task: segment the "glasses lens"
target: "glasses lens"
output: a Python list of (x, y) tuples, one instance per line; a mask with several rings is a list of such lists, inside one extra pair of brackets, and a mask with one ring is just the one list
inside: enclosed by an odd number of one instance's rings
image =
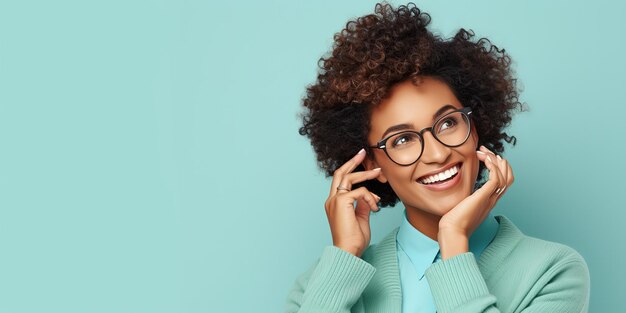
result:
[(422, 150), (422, 143), (420, 137), (416, 133), (410, 132), (403, 132), (389, 138), (386, 144), (386, 150), (390, 158), (396, 163), (406, 165), (413, 163), (418, 159)]
[(463, 144), (468, 138), (470, 131), (470, 124), (468, 118), (460, 112), (455, 112), (445, 116), (439, 120), (437, 122), (433, 127), (436, 137), (444, 144), (450, 146), (457, 146)]

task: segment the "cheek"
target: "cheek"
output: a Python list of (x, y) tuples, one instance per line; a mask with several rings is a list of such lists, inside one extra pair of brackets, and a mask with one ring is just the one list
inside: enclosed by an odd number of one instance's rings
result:
[(394, 164), (395, 166), (391, 165), (385, 173), (390, 183), (394, 183), (401, 186), (408, 180), (406, 179), (411, 179), (413, 175), (412, 167), (402, 167)]
[(387, 160), (383, 163), (379, 163), (384, 172), (385, 177), (387, 180), (387, 182), (395, 192), (401, 199), (405, 198), (413, 192), (414, 185), (412, 179), (415, 170), (414, 166), (399, 166), (391, 161)]
[(465, 179), (472, 182), (475, 182), (478, 174), (479, 166), (479, 160), (475, 148), (474, 150), (475, 143), (472, 139), (474, 137), (470, 137), (466, 143), (460, 147), (457, 148), (457, 151), (463, 156), (464, 166), (466, 167), (464, 172), (467, 176)]

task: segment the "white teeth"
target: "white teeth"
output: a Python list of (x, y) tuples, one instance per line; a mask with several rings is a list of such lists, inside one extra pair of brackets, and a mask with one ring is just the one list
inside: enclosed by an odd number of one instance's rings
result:
[(421, 180), (421, 183), (429, 184), (435, 182), (447, 179), (457, 173), (459, 169), (459, 165), (454, 166), (454, 167), (442, 172), (426, 177)]

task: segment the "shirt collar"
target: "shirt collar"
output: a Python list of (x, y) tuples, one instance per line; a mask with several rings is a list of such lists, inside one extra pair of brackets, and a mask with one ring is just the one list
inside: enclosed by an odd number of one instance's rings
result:
[[(438, 258), (439, 252), (439, 245), (437, 241), (433, 240), (419, 231), (410, 224), (406, 216), (406, 209), (403, 210), (403, 218), (397, 234), (398, 249), (407, 255), (421, 280), (427, 268)], [(491, 212), (488, 216), (474, 232), (469, 239), (469, 250), (478, 258), (482, 252), (489, 244), (497, 233), (499, 224)]]

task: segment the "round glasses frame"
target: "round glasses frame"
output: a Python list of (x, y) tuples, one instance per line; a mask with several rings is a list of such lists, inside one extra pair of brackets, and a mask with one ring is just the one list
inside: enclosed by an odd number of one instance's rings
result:
[[(382, 149), (390, 160), (395, 163), (401, 166), (409, 166), (413, 164), (418, 161), (421, 157), (423, 153), (424, 147), (424, 141), (423, 134), (425, 131), (429, 131), (437, 141), (445, 146), (450, 147), (457, 147), (463, 145), (467, 140), (471, 132), (472, 119), (471, 118), (472, 109), (469, 107), (464, 107), (457, 110), (451, 111), (442, 116), (435, 121), (431, 127), (427, 127), (419, 131), (403, 131), (392, 134), (382, 139), (373, 146), (367, 146), (370, 148)], [(387, 150), (386, 142), (392, 137), (397, 135), (401, 133), (407, 133), (405, 132), (413, 133), (417, 134), (419, 138), (422, 143), (420, 152), (416, 160), (411, 163), (407, 164), (402, 164), (397, 162), (391, 158)], [(438, 124), (441, 120), (445, 118), (449, 115), (458, 112), (462, 113), (464, 117), (468, 120), (468, 131), (464, 140), (460, 144), (456, 145), (449, 145), (444, 143), (437, 137), (436, 133), (432, 131), (433, 127)]]

